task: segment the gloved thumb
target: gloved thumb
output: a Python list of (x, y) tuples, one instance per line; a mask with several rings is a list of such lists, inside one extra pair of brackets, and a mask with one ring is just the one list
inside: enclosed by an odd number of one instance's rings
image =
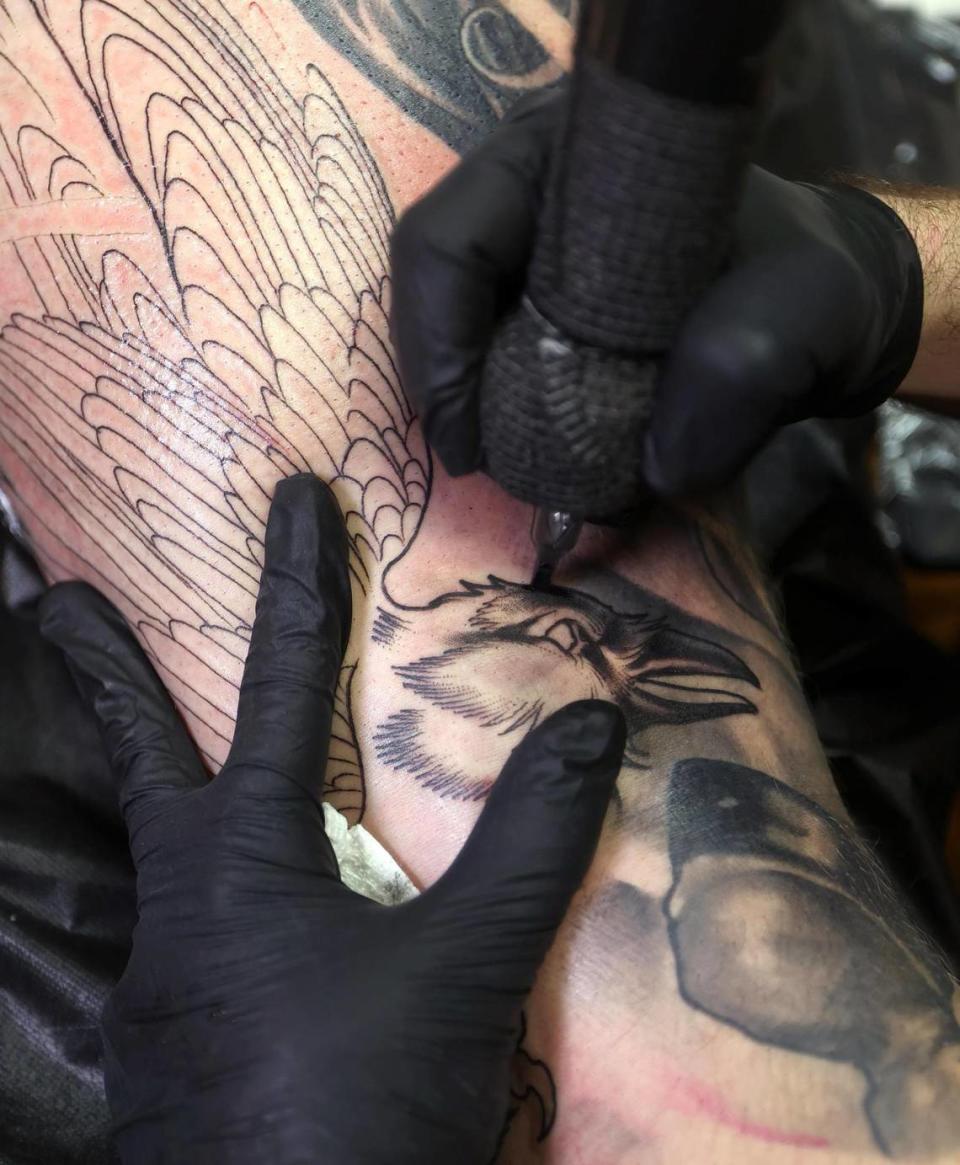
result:
[(624, 717), (615, 705), (600, 701), (582, 701), (564, 707), (526, 737), (509, 758), (470, 837), (449, 870), (427, 894), (435, 910), (434, 953), (450, 979), (461, 973), (473, 987), (489, 987), (506, 1006), (527, 992), (595, 852), (608, 803), (621, 766), (626, 736)]

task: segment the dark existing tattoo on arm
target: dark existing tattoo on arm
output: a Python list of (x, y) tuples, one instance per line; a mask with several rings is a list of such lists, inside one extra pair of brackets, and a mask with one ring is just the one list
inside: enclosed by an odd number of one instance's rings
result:
[(954, 1007), (958, 998), (952, 976), (915, 930), (873, 860), (850, 831), (809, 798), (765, 774), (737, 764), (711, 760), (686, 760), (675, 765), (670, 776), (667, 811), (673, 883), (664, 905), (681, 994), (688, 1003), (762, 1043), (855, 1066), (866, 1078), (865, 1112), (878, 1147), (890, 1155), (929, 1155), (955, 1151), (960, 1141), (960, 1028)]
[[(316, 29), (411, 116), (459, 152), (480, 139), (515, 101), (525, 94), (555, 83), (564, 75), (561, 66), (507, 6), (491, 0), (293, 0)], [(549, 0), (559, 20), (573, 20), (576, 0)]]

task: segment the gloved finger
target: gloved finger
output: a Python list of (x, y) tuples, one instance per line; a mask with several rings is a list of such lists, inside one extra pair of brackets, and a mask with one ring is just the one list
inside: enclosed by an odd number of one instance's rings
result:
[(206, 785), (204, 768), (183, 724), (157, 674), (120, 612), (101, 594), (83, 582), (67, 582), (52, 587), (39, 602), (40, 633), (62, 650), (79, 688), (100, 721), (111, 764), (121, 777), (121, 808), (132, 836), (135, 815), (169, 794)]
[(842, 254), (823, 248), (759, 255), (725, 275), (694, 309), (665, 365), (641, 456), (644, 478), (654, 491), (665, 495), (694, 494), (728, 481), (782, 425), (820, 413), (822, 402), (843, 373), (851, 348), (850, 300), (858, 295), (853, 272)]
[(509, 1008), (509, 993), (526, 992), (594, 855), (607, 806), (622, 762), (626, 733), (623, 715), (615, 705), (600, 701), (578, 701), (558, 711), (523, 740), (508, 760), (468, 840), (450, 868), (423, 899), (434, 912), (431, 932), (439, 964), (450, 977), (463, 970), (473, 984), (485, 984), (503, 992)]
[(556, 100), (527, 105), (523, 113), (509, 118), (399, 220), (391, 242), (393, 288), (391, 329), (405, 389), (421, 418), (426, 438), (452, 476), (471, 472), (481, 465), (478, 392), (483, 363), (498, 316), (519, 293), (532, 248), (540, 200), (554, 134), (560, 122), (561, 104)]
[(279, 482), (270, 510), (265, 539), (265, 559), (251, 640), (240, 691), (235, 735), (228, 761), (218, 781), (241, 771), (251, 773), (260, 786), (266, 785), (271, 774), (286, 786), (292, 781), (312, 796), (318, 796), (328, 750), (336, 684), (351, 624), (351, 608), (346, 531), (338, 503), (329, 488), (312, 474), (301, 474)]

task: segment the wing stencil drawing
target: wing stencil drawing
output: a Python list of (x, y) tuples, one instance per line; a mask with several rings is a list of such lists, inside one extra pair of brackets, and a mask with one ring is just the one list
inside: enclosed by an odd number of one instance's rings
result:
[[(429, 491), (430, 466), (417, 423), (401, 391), (388, 339), (390, 200), (373, 157), (322, 72), (309, 68), (302, 97), (294, 98), (251, 39), (217, 0), (87, 0), (62, 6), (73, 13), (73, 41), (63, 32), (69, 20), (21, 0), (9, 0), (0, 14), (0, 67), (5, 91), (16, 94), (0, 113), (2, 198), (22, 214), (47, 202), (107, 216), (119, 200), (132, 209), (116, 233), (46, 233), (10, 240), (17, 262), (36, 292), (36, 310), (13, 313), (0, 336), (0, 459), (28, 534), (43, 527), (44, 563), (52, 578), (82, 574), (104, 590), (134, 624), (213, 770), (226, 758), (260, 570), (267, 502), (279, 477), (310, 468), (333, 485), (347, 517), (354, 591), (365, 596), (414, 535)], [(363, 812), (363, 782), (348, 707), (355, 660), (348, 658), (342, 673), (327, 791), (354, 819)], [(21, 21), (32, 21), (49, 57), (55, 45), (61, 84), (35, 89), (28, 68), (3, 50)], [(68, 133), (70, 105), (87, 108), (99, 135)]]

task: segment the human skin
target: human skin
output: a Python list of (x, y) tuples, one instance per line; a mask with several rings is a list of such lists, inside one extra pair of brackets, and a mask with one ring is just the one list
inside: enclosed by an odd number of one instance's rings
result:
[(898, 392), (901, 397), (914, 400), (935, 411), (955, 414), (960, 406), (960, 386), (956, 374), (960, 325), (960, 202), (956, 191), (939, 188), (896, 189), (887, 184), (865, 183), (866, 187), (895, 210), (907, 226), (916, 243), (923, 271), (924, 295), (924, 315), (922, 332), (916, 357)]
[(3, 75), (0, 294), (0, 470), (50, 580), (81, 577), (102, 589), (134, 623), (214, 774), (227, 752), (253, 608), (268, 500), (279, 477), (307, 468), (331, 482), (349, 519), (355, 616), (326, 781), (334, 802), (378, 836), (421, 886), (433, 882), (458, 850), (510, 748), (552, 707), (586, 695), (617, 699), (631, 723), (628, 756), (595, 863), (532, 993), (518, 1066), (517, 1109), (501, 1159), (517, 1162), (801, 1161), (954, 1158), (960, 1140), (953, 986), (850, 831), (773, 617), (735, 526), (709, 515), (654, 510), (634, 532), (588, 532), (547, 593), (531, 588), (530, 512), (480, 476), (450, 480), (429, 456), (399, 385), (388, 344), (386, 242), (394, 215), (438, 178), (516, 96), (561, 76), (571, 35), (563, 6), (524, 0), (486, 9), (466, 1), (425, 10), (283, 0), (61, 0), (56, 5), (9, 0), (0, 12)]

